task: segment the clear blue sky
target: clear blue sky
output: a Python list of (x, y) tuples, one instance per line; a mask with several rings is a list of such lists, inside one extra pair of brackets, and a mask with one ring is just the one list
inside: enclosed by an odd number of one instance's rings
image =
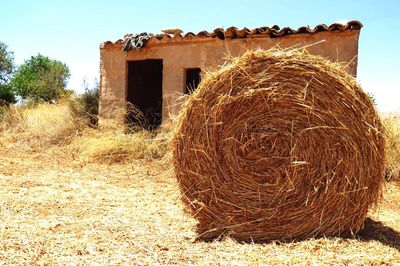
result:
[(33, 1), (13, 0), (0, 0), (0, 41), (6, 43), (14, 53), (16, 63), (21, 64), (31, 56), (39, 53), (64, 62), (69, 66), (72, 74), (68, 87), (82, 92), (82, 82), (85, 77), (89, 80), (98, 77), (99, 63), (99, 45), (102, 41), (119, 39), (126, 33), (150, 32), (159, 33), (163, 28), (178, 27), (185, 31), (212, 30), (217, 27), (227, 27), (231, 26), (251, 28), (276, 24), (282, 27), (289, 26), (294, 28), (304, 25), (314, 26), (320, 23), (330, 24), (336, 21), (345, 19), (349, 20), (354, 19), (360, 20), (364, 25), (360, 35), (359, 52), (358, 79), (365, 90), (374, 94), (380, 110), (384, 112), (400, 110), (400, 47), (400, 1), (393, 0), (314, 1), (248, 1), (202, 0), (198, 1), (182, 0), (155, 1), (101, 0), (37, 0)]

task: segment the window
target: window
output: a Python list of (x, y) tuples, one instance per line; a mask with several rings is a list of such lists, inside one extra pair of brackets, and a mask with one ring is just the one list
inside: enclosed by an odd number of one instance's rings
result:
[(200, 73), (201, 73), (201, 69), (199, 68), (188, 68), (187, 70), (186, 68), (186, 73), (185, 90), (185, 94), (189, 94), (193, 92), (198, 86), (201, 80)]

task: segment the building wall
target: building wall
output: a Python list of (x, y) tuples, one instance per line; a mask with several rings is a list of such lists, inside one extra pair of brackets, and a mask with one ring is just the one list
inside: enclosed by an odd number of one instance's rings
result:
[(114, 118), (119, 121), (123, 122), (127, 85), (127, 60), (163, 59), (163, 121), (167, 121), (169, 117), (177, 115), (180, 109), (180, 98), (185, 90), (185, 69), (199, 67), (203, 69), (208, 69), (223, 64), (224, 58), (228, 55), (237, 56), (250, 49), (268, 49), (275, 46), (283, 48), (291, 47), (296, 48), (305, 47), (310, 53), (323, 56), (333, 61), (342, 63), (347, 66), (348, 73), (356, 76), (357, 64), (359, 30), (348, 30), (344, 31), (330, 31), (311, 34), (293, 34), (278, 38), (263, 37), (223, 40), (216, 38), (196, 38), (192, 40), (183, 39), (163, 41), (157, 43), (150, 40), (146, 46), (139, 51), (133, 50), (127, 53), (123, 51), (121, 44), (105, 45), (100, 50), (100, 116), (104, 118)]

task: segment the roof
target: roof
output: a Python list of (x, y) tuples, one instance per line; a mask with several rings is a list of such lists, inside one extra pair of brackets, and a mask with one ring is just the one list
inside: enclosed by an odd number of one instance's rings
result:
[[(325, 24), (319, 24), (313, 28), (306, 26), (302, 26), (296, 29), (288, 27), (281, 28), (277, 25), (270, 27), (267, 26), (250, 29), (245, 27), (241, 29), (234, 27), (230, 27), (225, 30), (222, 28), (217, 28), (210, 32), (204, 30), (197, 33), (189, 32), (182, 34), (180, 29), (175, 29), (178, 34), (165, 33), (159, 34), (151, 34), (151, 38), (148, 40), (148, 44), (157, 44), (157, 43), (190, 41), (208, 38), (229, 39), (264, 37), (277, 38), (290, 35), (299, 34), (312, 34), (320, 32), (347, 31), (345, 30), (359, 30), (363, 27), (362, 23), (356, 20), (352, 20), (347, 22), (338, 22), (334, 23), (329, 26)], [(108, 47), (112, 47), (115, 45), (122, 45), (124, 39), (120, 39), (114, 42), (108, 41), (101, 44), (101, 48)]]

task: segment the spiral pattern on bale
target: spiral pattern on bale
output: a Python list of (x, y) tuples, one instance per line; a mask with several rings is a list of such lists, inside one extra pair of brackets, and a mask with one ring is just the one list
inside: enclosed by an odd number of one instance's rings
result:
[(362, 226), (370, 206), (379, 202), (384, 169), (384, 142), (381, 121), (371, 101), (342, 66), (317, 56), (310, 55), (304, 51), (260, 50), (248, 52), (232, 60), (220, 69), (207, 75), (184, 106), (177, 123), (173, 141), (174, 168), (185, 206), (198, 222), (197, 230), (200, 238), (206, 239), (229, 236), (241, 241), (293, 240), (321, 236), (334, 236), (358, 231)]

